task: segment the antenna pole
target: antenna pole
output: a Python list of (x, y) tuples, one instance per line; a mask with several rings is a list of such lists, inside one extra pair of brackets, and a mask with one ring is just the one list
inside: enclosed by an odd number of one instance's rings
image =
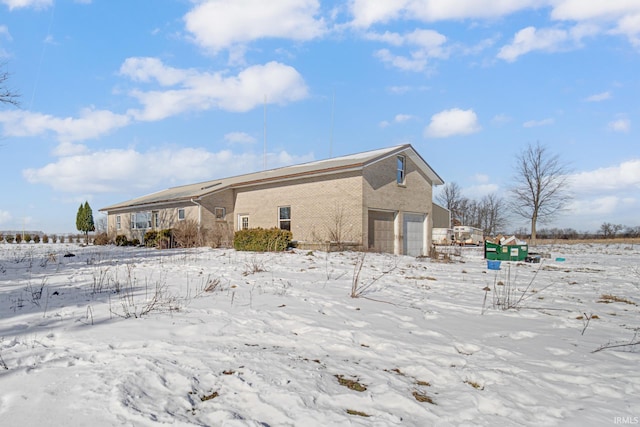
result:
[(330, 134), (330, 138), (329, 157), (332, 158), (333, 137), (334, 119), (335, 99), (335, 88), (333, 91), (332, 101), (331, 120)]
[(263, 169), (266, 170), (267, 164), (267, 122), (266, 124), (267, 116), (267, 105), (266, 107), (267, 97), (265, 93), (264, 98), (264, 124), (263, 135), (264, 143), (263, 164)]

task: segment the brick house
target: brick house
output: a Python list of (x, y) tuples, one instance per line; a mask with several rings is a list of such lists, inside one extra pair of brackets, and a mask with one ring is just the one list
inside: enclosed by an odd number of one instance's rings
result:
[(299, 247), (325, 247), (329, 244), (354, 247), (398, 254), (426, 255), (431, 244), (432, 215), (433, 211), (432, 192), (434, 185), (442, 185), (443, 181), (410, 144), (398, 146), (232, 177), (171, 188), (100, 209), (107, 214), (108, 233), (111, 238), (119, 235), (141, 239), (148, 229), (173, 228), (182, 221), (193, 221), (203, 230), (228, 230), (230, 235), (234, 230), (246, 228), (268, 228), (277, 227), (290, 230)]

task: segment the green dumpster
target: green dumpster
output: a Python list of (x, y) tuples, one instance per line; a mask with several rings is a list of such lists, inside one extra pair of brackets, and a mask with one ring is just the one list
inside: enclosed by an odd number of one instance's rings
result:
[(502, 245), (486, 241), (485, 240), (484, 255), (487, 260), (514, 261), (523, 261), (528, 255), (528, 245), (524, 244), (516, 245)]

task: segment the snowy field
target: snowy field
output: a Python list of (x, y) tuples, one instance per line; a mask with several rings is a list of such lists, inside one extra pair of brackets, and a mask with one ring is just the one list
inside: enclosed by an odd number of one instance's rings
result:
[(561, 245), (538, 247), (537, 251), (550, 255), (539, 264), (503, 262), (500, 271), (488, 270), (480, 248), (458, 249), (449, 262), (376, 254), (306, 252), (256, 254), (217, 249), (165, 250), (61, 244), (0, 244), (0, 425), (5, 426), (333, 426), (511, 426), (601, 426), (640, 423), (640, 343), (640, 275), (640, 245)]

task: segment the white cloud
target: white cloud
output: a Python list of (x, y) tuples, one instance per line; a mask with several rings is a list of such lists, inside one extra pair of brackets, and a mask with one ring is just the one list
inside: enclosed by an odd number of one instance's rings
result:
[(380, 41), (389, 44), (395, 47), (408, 46), (410, 50), (408, 54), (403, 56), (393, 53), (388, 49), (380, 49), (374, 55), (381, 61), (394, 67), (407, 71), (422, 71), (426, 68), (429, 58), (446, 58), (449, 54), (448, 50), (444, 46), (447, 40), (444, 35), (432, 30), (416, 30), (409, 33), (403, 34), (386, 32), (381, 34), (369, 32), (365, 36), (368, 40)]
[(404, 0), (388, 1), (352, 0), (349, 4), (352, 20), (351, 25), (360, 29), (366, 29), (378, 24), (387, 24), (396, 20), (407, 20), (427, 22), (473, 19), (482, 19), (491, 20), (527, 10), (548, 10), (551, 20), (566, 22), (571, 26), (567, 29), (544, 29), (532, 32), (530, 27), (517, 34), (512, 44), (503, 47), (498, 57), (508, 61), (513, 61), (523, 54), (533, 51), (543, 51), (550, 52), (578, 47), (584, 37), (605, 33), (625, 35), (633, 45), (640, 46), (640, 2), (633, 0), (590, 1), (582, 0), (506, 0), (502, 1), (488, 0)]
[(416, 119), (416, 117), (412, 115), (404, 114), (398, 114), (393, 118), (392, 122), (390, 122), (386, 120), (379, 123), (379, 127), (384, 128), (388, 127), (389, 126), (393, 123), (397, 124), (406, 122), (411, 120)]
[(276, 62), (270, 62), (264, 65), (256, 65), (245, 69), (236, 76), (227, 76), (221, 73), (210, 74), (188, 70), (180, 70), (165, 66), (158, 60), (150, 58), (128, 58), (121, 69), (122, 74), (144, 83), (156, 81), (163, 86), (180, 85), (177, 89), (143, 91), (137, 88), (129, 93), (143, 105), (143, 110), (133, 109), (128, 112), (137, 119), (144, 121), (155, 121), (187, 111), (205, 110), (215, 108), (237, 112), (246, 112), (263, 103), (266, 95), (267, 102), (281, 105), (303, 99), (308, 95), (308, 89), (301, 75), (292, 67)]
[(88, 152), (88, 147), (82, 144), (75, 144), (67, 142), (63, 142), (56, 147), (52, 154), (57, 157), (70, 156), (82, 154)]
[(209, 0), (198, 2), (195, 7), (184, 16), (186, 28), (192, 35), (197, 44), (213, 52), (250, 42), (254, 40), (265, 38), (282, 38), (305, 41), (313, 39), (324, 34), (326, 30), (324, 20), (316, 17), (320, 10), (320, 4), (318, 0), (281, 0), (275, 1), (253, 0)]
[(598, 194), (603, 195), (615, 191), (625, 195), (637, 193), (640, 189), (640, 159), (633, 159), (624, 162), (618, 165), (575, 174), (570, 177), (571, 186), (574, 191), (583, 194)]
[(97, 138), (115, 129), (126, 126), (130, 123), (130, 117), (113, 113), (106, 110), (97, 110), (89, 108), (82, 110), (77, 118), (69, 117), (61, 118), (39, 113), (34, 113), (20, 110), (16, 111), (0, 111), (0, 123), (4, 123), (3, 132), (4, 136), (16, 136), (21, 137), (42, 135), (47, 132), (54, 132), (58, 141), (69, 142)]
[(12, 219), (12, 215), (8, 211), (0, 210), (0, 225), (9, 223)]
[[(3, 25), (0, 25), (0, 38), (3, 38), (9, 41), (12, 41), (12, 38), (7, 26)], [(8, 58), (10, 55), (0, 44), (0, 61), (4, 58)]]
[(0, 25), (0, 36), (2, 36), (8, 40), (10, 40), (11, 42), (12, 38), (11, 35), (10, 35), (8, 27), (5, 25)]
[(448, 39), (445, 36), (438, 32), (433, 30), (418, 29), (406, 35), (407, 43), (419, 47), (421, 52), (422, 52), (429, 57), (444, 57), (447, 55), (444, 51), (442, 47)]
[(5, 4), (10, 10), (23, 8), (27, 8), (42, 9), (50, 6), (53, 4), (53, 0), (0, 0), (0, 3)]
[(506, 114), (502, 113), (493, 117), (491, 121), (494, 125), (500, 126), (510, 122), (512, 118)]
[(463, 192), (465, 194), (470, 198), (474, 200), (478, 200), (485, 196), (490, 194), (495, 193), (499, 190), (499, 186), (495, 184), (491, 184), (487, 183), (488, 184), (483, 184), (473, 185), (465, 188)]
[(415, 118), (415, 116), (406, 114), (397, 114), (394, 118), (394, 122), (399, 123), (405, 122), (411, 120)]
[(367, 40), (383, 42), (395, 46), (402, 46), (405, 42), (405, 37), (399, 33), (387, 31), (383, 33), (379, 33), (369, 32), (364, 35)]
[(232, 144), (253, 144), (257, 141), (256, 138), (244, 132), (231, 132), (224, 135), (224, 139), (228, 142)]
[(569, 34), (564, 30), (549, 28), (539, 30), (531, 26), (521, 30), (515, 35), (511, 44), (503, 46), (496, 57), (511, 62), (515, 61), (518, 57), (527, 53), (538, 50), (545, 51), (555, 51), (559, 49), (561, 45), (569, 39)]
[(162, 86), (171, 86), (179, 84), (191, 78), (198, 78), (198, 73), (194, 70), (186, 70), (178, 69), (164, 65), (160, 59), (149, 57), (132, 57), (126, 59), (121, 66), (119, 71), (121, 75), (129, 77), (132, 81), (147, 83), (155, 81)]
[(380, 49), (375, 53), (375, 57), (382, 61), (382, 62), (405, 71), (417, 71), (415, 72), (423, 71), (427, 65), (427, 60), (423, 57), (407, 57), (393, 54), (387, 49)]
[(615, 34), (621, 34), (626, 36), (633, 45), (640, 46), (640, 2), (633, 0), (624, 0), (592, 1), (588, 2), (580, 0), (559, 0), (555, 4), (551, 13), (551, 18), (557, 20), (581, 22), (594, 22), (608, 24), (610, 28), (609, 32)]
[(485, 174), (476, 174), (472, 177), (473, 181), (484, 184), (488, 183), (490, 180), (489, 176)]
[(366, 28), (378, 23), (385, 23), (399, 18), (432, 22), (446, 20), (454, 20), (484, 18), (494, 18), (504, 16), (521, 10), (546, 6), (548, 1), (542, 0), (499, 1), (491, 0), (403, 0), (387, 1), (353, 0), (350, 4), (350, 10), (353, 17), (352, 25), (361, 28)]
[[(262, 169), (264, 161), (263, 154), (254, 152), (236, 153), (229, 150), (211, 152), (201, 148), (163, 148), (141, 153), (132, 149), (116, 149), (92, 152), (80, 155), (63, 157), (41, 168), (24, 169), (23, 175), (28, 182), (48, 185), (58, 191), (88, 193), (117, 192), (127, 188), (137, 191), (147, 191), (151, 189), (231, 176)], [(268, 153), (267, 162), (269, 168), (285, 166), (314, 160), (312, 154), (297, 156), (282, 151), (277, 153)]]
[(640, 13), (636, 13), (638, 14), (622, 17), (618, 22), (617, 28), (616, 28), (611, 32), (626, 35), (629, 40), (634, 46), (639, 47), (640, 45)]
[(591, 1), (587, 2), (583, 0), (557, 0), (554, 5), (551, 14), (552, 18), (558, 20), (569, 20), (578, 21), (593, 20), (614, 19), (634, 13), (640, 13), (640, 3), (634, 0), (623, 0)]
[(28, 137), (53, 132), (59, 141), (69, 143), (100, 137), (116, 129), (129, 125), (133, 119), (144, 121), (155, 121), (188, 111), (199, 111), (214, 108), (236, 112), (245, 112), (265, 103), (265, 95), (268, 103), (282, 105), (302, 99), (308, 96), (308, 89), (300, 74), (292, 67), (275, 62), (249, 67), (234, 76), (198, 72), (191, 69), (178, 69), (166, 66), (156, 58), (128, 58), (121, 67), (120, 73), (136, 82), (159, 85), (161, 89), (145, 91), (137, 88), (128, 93), (142, 104), (142, 109), (132, 108), (125, 114), (118, 114), (110, 111), (86, 108), (79, 112), (78, 117), (56, 117), (51, 115), (20, 110), (0, 111), (0, 121), (3, 125), (3, 136)]
[(443, 111), (432, 116), (430, 124), (425, 128), (424, 137), (439, 138), (457, 135), (466, 135), (475, 133), (481, 130), (476, 113), (472, 110), (463, 110), (456, 108)]
[(637, 226), (637, 213), (640, 208), (640, 159), (631, 159), (616, 165), (578, 173), (568, 176), (568, 192), (574, 196), (563, 215), (564, 219), (558, 218), (567, 228), (584, 229), (594, 231), (604, 222), (614, 222), (629, 226)]
[(491, 183), (489, 175), (483, 174), (476, 174), (471, 177), (471, 179), (475, 184), (472, 185), (463, 189), (463, 194), (465, 194), (468, 198), (479, 201), (483, 197), (493, 193), (496, 193), (499, 189), (499, 185)]
[(547, 119), (537, 120), (531, 120), (523, 123), (523, 127), (528, 128), (535, 127), (548, 126), (554, 124), (555, 120), (552, 118), (545, 118)]
[(492, 47), (496, 44), (499, 39), (499, 36), (494, 36), (494, 37), (483, 39), (478, 42), (474, 45), (468, 46), (463, 46), (461, 49), (462, 54), (467, 55), (477, 55), (488, 49)]
[(608, 129), (613, 131), (615, 132), (619, 132), (626, 133), (630, 131), (631, 124), (629, 119), (623, 118), (609, 122), (608, 125)]
[(398, 17), (401, 13), (407, 2), (406, 0), (388, 1), (378, 1), (354, 0), (350, 2), (350, 11), (353, 17), (352, 25), (362, 28), (367, 28), (376, 23), (385, 23)]
[(422, 92), (431, 90), (430, 86), (391, 86), (386, 88), (386, 92), (396, 95), (400, 95), (411, 92)]
[(610, 99), (612, 98), (611, 92), (607, 91), (605, 92), (604, 92), (592, 95), (586, 98), (585, 101), (590, 102), (598, 102)]
[(416, 1), (411, 1), (407, 10), (407, 15), (430, 22), (444, 20), (453, 20), (483, 18), (494, 18), (504, 16), (521, 10), (540, 7), (548, 3), (543, 0), (529, 0), (507, 1), (483, 0), (450, 0), (446, 1), (438, 0), (418, 0)]
[[(605, 197), (590, 198), (571, 201), (566, 208), (571, 215), (580, 215), (586, 213), (589, 215), (599, 215), (599, 216), (612, 214), (618, 209), (621, 203), (621, 199), (616, 196), (603, 196)], [(606, 220), (601, 221), (606, 223)]]

